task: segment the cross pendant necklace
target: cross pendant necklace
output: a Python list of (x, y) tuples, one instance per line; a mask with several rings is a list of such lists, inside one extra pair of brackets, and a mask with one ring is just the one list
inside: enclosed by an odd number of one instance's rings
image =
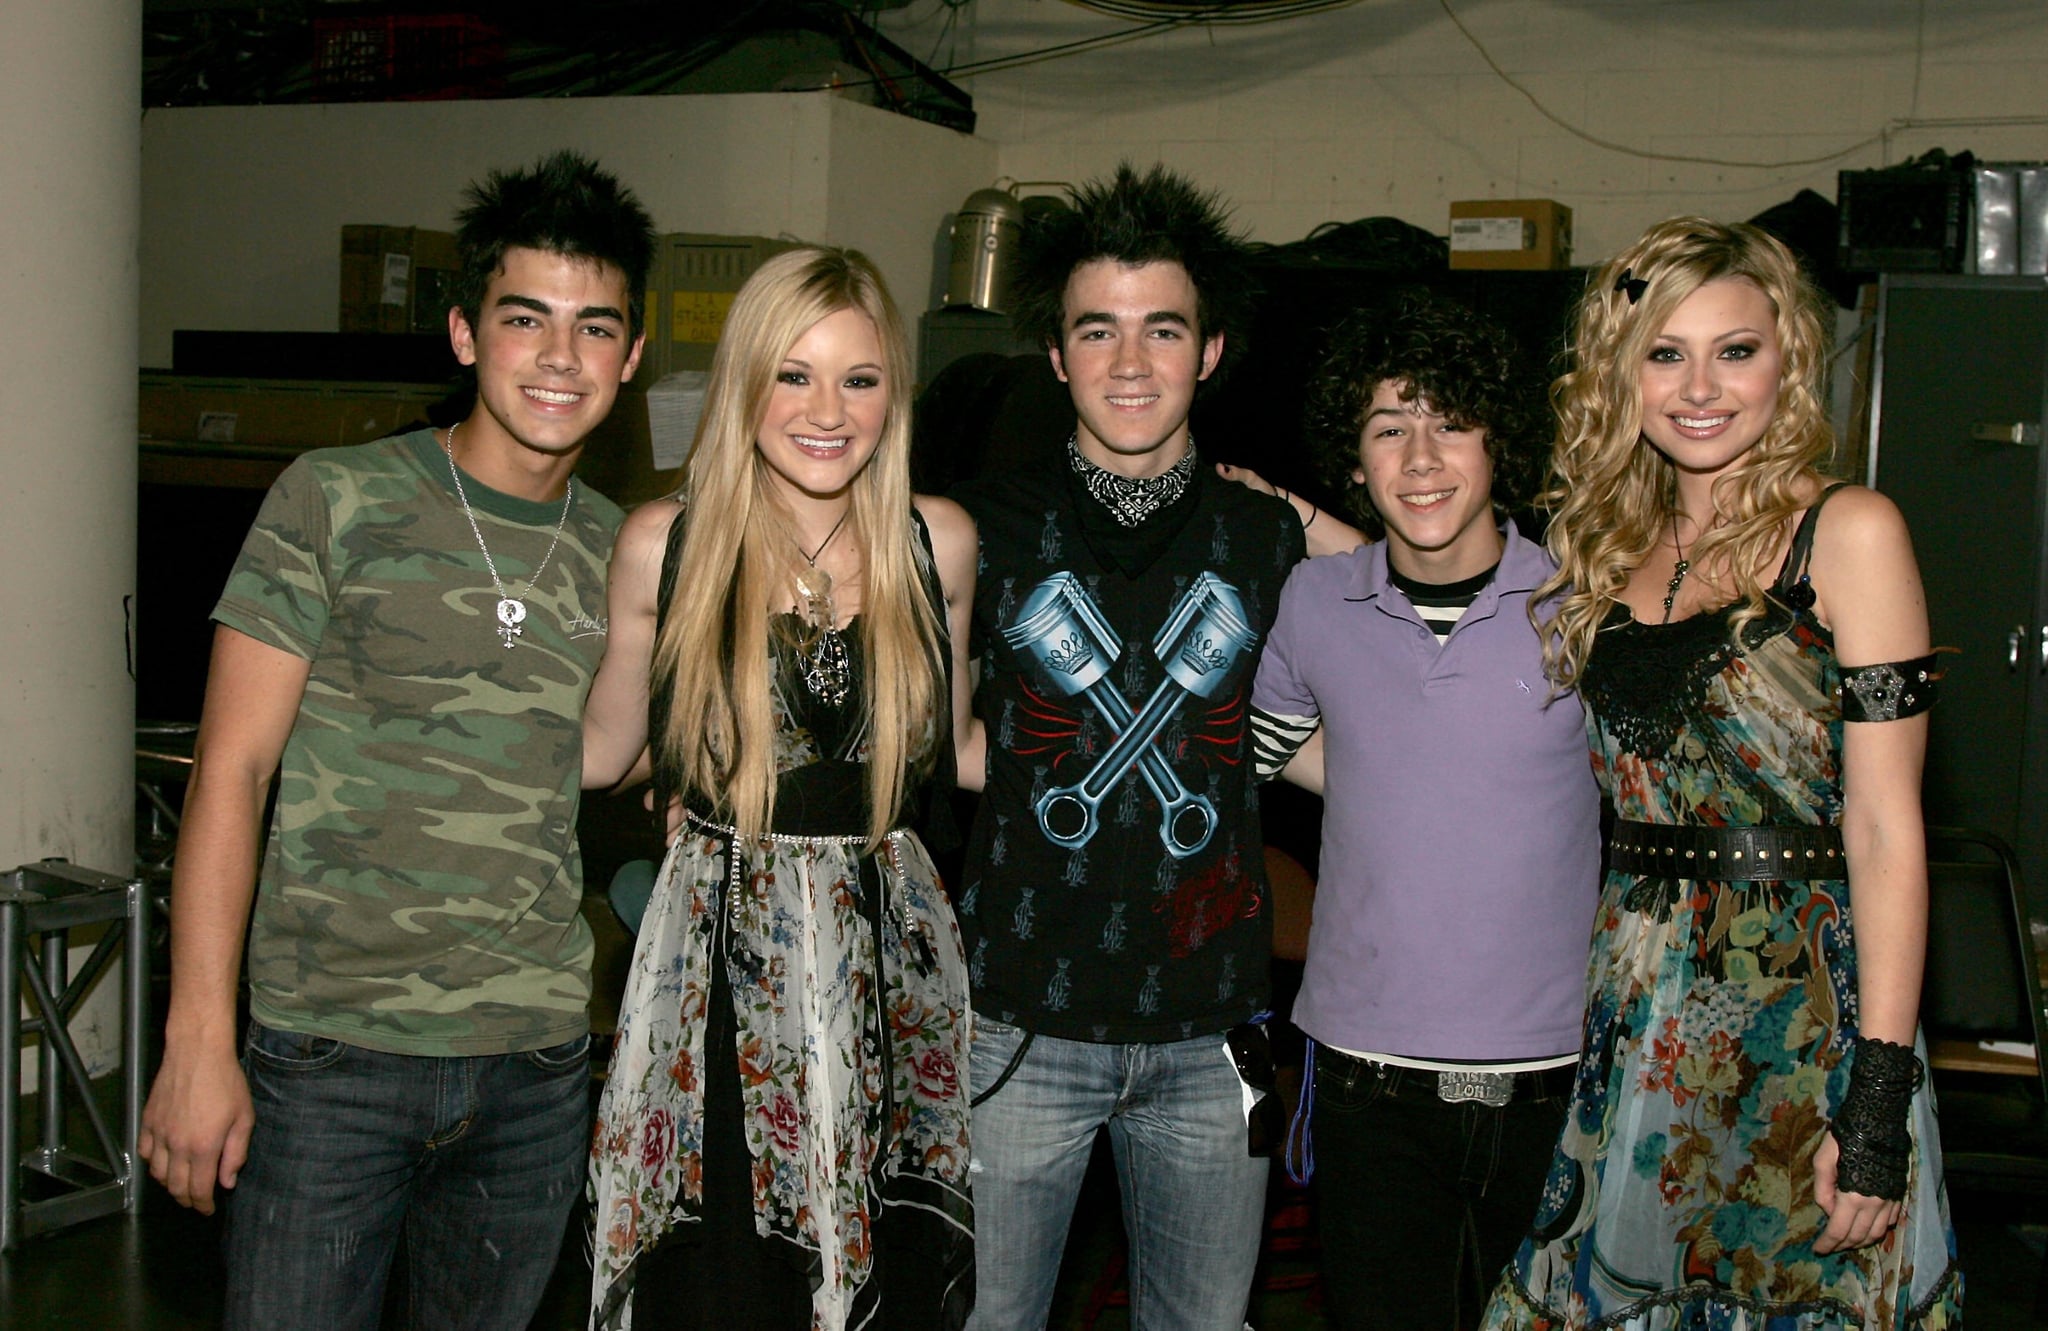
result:
[(1685, 557), (1678, 533), (1677, 516), (1675, 511), (1672, 517), (1672, 531), (1674, 548), (1678, 555), (1673, 573), (1662, 601), (1664, 623), (1670, 622), (1675, 600), (1682, 584), (1690, 571), (1690, 561)]
[(508, 592), (498, 572), (464, 488), (460, 470), (453, 457), (452, 442), (455, 427), (451, 425), (444, 436), (443, 445), (459, 501), (481, 551), (499, 598), (496, 605), (497, 633), (508, 651), (515, 645), (515, 639), (523, 636), (523, 621), (528, 616), (524, 598), (532, 594), (539, 578), (559, 544), (573, 501), (573, 478), (567, 482), (563, 507), (549, 547), (521, 592), (516, 596)]

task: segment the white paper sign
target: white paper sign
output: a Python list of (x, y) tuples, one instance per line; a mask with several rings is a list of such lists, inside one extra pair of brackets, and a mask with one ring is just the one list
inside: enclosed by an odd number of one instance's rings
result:
[(408, 255), (400, 253), (385, 253), (384, 258), (384, 268), (380, 302), (385, 305), (402, 306), (407, 305), (411, 261)]
[(1450, 248), (1455, 251), (1515, 251), (1535, 248), (1535, 229), (1533, 223), (1518, 217), (1455, 218), (1451, 224)]

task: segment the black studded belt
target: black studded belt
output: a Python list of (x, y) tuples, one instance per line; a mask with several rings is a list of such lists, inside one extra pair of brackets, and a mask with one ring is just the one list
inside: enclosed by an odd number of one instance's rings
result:
[(1796, 825), (1729, 827), (1697, 826), (1618, 821), (1607, 844), (1607, 868), (1612, 871), (1651, 877), (1721, 881), (1787, 880), (1841, 878), (1847, 871), (1840, 829), (1829, 825)]

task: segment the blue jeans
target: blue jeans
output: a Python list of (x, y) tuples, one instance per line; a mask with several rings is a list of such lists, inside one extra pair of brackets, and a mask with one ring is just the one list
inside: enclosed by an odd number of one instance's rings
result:
[[(973, 1110), (971, 1179), (976, 1217), (976, 1302), (969, 1331), (1040, 1331), (1046, 1324), (1071, 1218), (1097, 1130), (1107, 1125), (1117, 1167), (1124, 1223), (1130, 1246), (1129, 1281), (1133, 1331), (1241, 1331), (1259, 1250), (1270, 1161), (1249, 1155), (1239, 1080), (1219, 1033), (1181, 1042), (1158, 1044), (1099, 1044), (1036, 1036), (1000, 1088)], [(1018, 1052), (1025, 1032), (976, 1014), (969, 1081), (976, 1097), (995, 1084)]]
[(252, 1024), (243, 1060), (257, 1116), (248, 1161), (230, 1197), (224, 1243), (228, 1278), (225, 1321), (228, 1328), (377, 1328), (389, 1271), (402, 1232), (408, 1257), (410, 1323), (419, 1328), (525, 1328), (551, 1276), (586, 1169), (589, 1128), (588, 1037), (526, 1054), (446, 1058), (394, 1055)]

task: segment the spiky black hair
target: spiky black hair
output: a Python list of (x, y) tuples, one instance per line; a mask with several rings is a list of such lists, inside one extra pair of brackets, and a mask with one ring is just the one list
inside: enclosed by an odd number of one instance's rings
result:
[(1024, 233), (1015, 280), (1013, 322), (1022, 338), (1039, 345), (1057, 348), (1063, 335), (1065, 293), (1069, 278), (1077, 267), (1103, 258), (1130, 265), (1171, 260), (1185, 269), (1196, 290), (1199, 331), (1204, 338), (1225, 334), (1224, 363), (1234, 361), (1244, 348), (1255, 292), (1244, 242), (1227, 226), (1227, 209), (1219, 197), (1157, 163), (1142, 178), (1128, 162), (1121, 164), (1109, 181), (1092, 181), (1072, 189), (1074, 209), (1056, 211), (1035, 220)]
[(569, 149), (545, 157), (531, 169), (494, 170), (465, 190), (466, 205), (458, 216), (459, 279), (455, 300), (474, 327), (490, 280), (500, 269), (507, 249), (528, 248), (605, 263), (619, 270), (626, 278), (632, 336), (644, 332), (645, 290), (656, 243), (652, 219), (633, 193), (592, 159)]
[(1344, 499), (1347, 510), (1377, 538), (1385, 528), (1366, 491), (1352, 477), (1359, 464), (1364, 413), (1380, 382), (1402, 384), (1404, 401), (1422, 400), (1453, 422), (1486, 429), (1486, 448), (1493, 465), (1492, 498), (1497, 511), (1520, 509), (1533, 497), (1550, 456), (1553, 426), (1540, 396), (1540, 377), (1520, 363), (1512, 338), (1504, 329), (1460, 303), (1419, 288), (1409, 288), (1379, 306), (1355, 312), (1339, 325), (1309, 385), (1304, 413), (1309, 449), (1319, 480)]

